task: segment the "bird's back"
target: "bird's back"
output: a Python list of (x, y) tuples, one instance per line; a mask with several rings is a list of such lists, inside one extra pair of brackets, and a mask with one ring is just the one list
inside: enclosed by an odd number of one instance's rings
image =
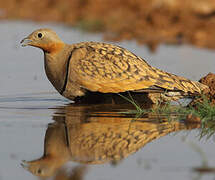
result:
[(153, 67), (148, 64), (145, 60), (140, 57), (121, 47), (110, 44), (93, 42), (84, 42), (86, 43), (73, 44), (74, 50), (71, 61), (71, 66), (72, 70), (75, 74), (76, 81), (80, 83), (80, 85), (88, 90), (92, 91), (96, 91), (104, 93), (116, 93), (128, 91), (143, 91), (145, 92), (154, 90), (157, 91), (178, 91), (189, 94), (199, 94), (208, 87), (198, 82), (197, 82), (172, 74), (163, 71)]

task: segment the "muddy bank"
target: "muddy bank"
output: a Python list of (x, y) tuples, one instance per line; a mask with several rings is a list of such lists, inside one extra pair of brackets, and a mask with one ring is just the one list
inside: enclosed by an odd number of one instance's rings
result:
[(215, 36), (213, 32), (215, 27), (215, 0), (159, 0), (138, 0), (134, 1), (128, 0), (90, 0), (86, 1), (82, 0), (46, 0), (40, 1), (30, 0), (7, 0), (9, 1), (0, 0), (0, 19), (28, 19), (36, 21), (46, 21), (63, 22), (66, 24), (82, 28), (82, 29), (90, 31), (101, 31), (105, 32), (105, 38), (116, 40), (127, 40), (134, 39), (141, 44), (147, 44), (152, 50), (156, 48), (159, 43), (168, 43), (179, 44), (183, 43), (192, 44), (199, 47), (215, 48)]
[(190, 104), (190, 105), (195, 107), (198, 104), (196, 103), (201, 103), (206, 100), (208, 100), (211, 105), (214, 106), (215, 104), (215, 74), (213, 73), (209, 73), (205, 76), (203, 77), (198, 81), (201, 82), (201, 83), (206, 85), (210, 88), (202, 94), (204, 94), (204, 95), (200, 97), (196, 97)]
[(209, 88), (209, 93), (208, 91), (207, 95), (214, 105), (215, 103), (215, 74), (211, 73), (208, 74), (208, 75), (202, 78), (201, 78), (199, 82), (200, 82), (208, 86)]

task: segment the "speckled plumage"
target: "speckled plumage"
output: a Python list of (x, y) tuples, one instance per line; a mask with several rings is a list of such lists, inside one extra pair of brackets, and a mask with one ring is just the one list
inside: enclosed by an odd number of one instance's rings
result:
[(53, 31), (45, 29), (41, 29), (33, 32), (28, 38), (30, 40), (33, 33), (34, 38), (38, 33), (44, 33), (44, 36), (46, 44), (37, 43), (37, 44), (30, 45), (38, 47), (44, 50), (45, 54), (45, 59), (46, 73), (49, 79), (57, 90), (64, 96), (70, 99), (73, 99), (78, 96), (84, 96), (87, 91), (106, 93), (117, 93), (129, 91), (142, 92), (150, 92), (165, 94), (171, 98), (169, 99), (176, 99), (185, 96), (190, 96), (203, 93), (201, 92), (208, 87), (198, 82), (192, 81), (182, 77), (171, 74), (150, 66), (146, 62), (146, 61), (127, 50), (121, 47), (110, 44), (94, 42), (86, 42), (70, 45), (64, 44), (58, 37), (54, 47), (55, 40), (52, 36), (57, 36)]

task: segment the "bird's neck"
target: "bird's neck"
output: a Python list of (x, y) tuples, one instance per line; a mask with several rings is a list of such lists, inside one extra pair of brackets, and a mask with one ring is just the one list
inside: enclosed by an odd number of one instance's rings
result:
[(49, 53), (46, 51), (44, 51), (45, 56), (44, 60), (45, 70), (47, 76), (50, 82), (51, 82), (58, 92), (62, 92), (61, 91), (63, 87), (66, 74), (66, 70), (67, 62), (69, 55), (68, 51), (66, 50), (68, 49), (66, 46), (60, 50), (56, 51), (51, 51), (53, 52)]
[(45, 44), (41, 47), (46, 53), (54, 55), (55, 54), (63, 50), (65, 46), (66, 45), (62, 42), (56, 42), (58, 43), (55, 42), (53, 43)]

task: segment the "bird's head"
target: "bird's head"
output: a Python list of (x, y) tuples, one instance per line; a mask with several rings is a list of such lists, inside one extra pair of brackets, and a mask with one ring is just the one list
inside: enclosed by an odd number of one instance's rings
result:
[(40, 48), (46, 52), (51, 53), (55, 52), (61, 49), (64, 45), (63, 41), (59, 38), (55, 32), (50, 29), (38, 29), (33, 32), (28, 36), (21, 41), (22, 46), (32, 46)]
[(31, 161), (27, 161), (23, 160), (21, 164), (22, 167), (33, 174), (34, 175), (40, 177), (50, 177), (54, 175), (60, 166), (54, 162), (50, 161), (50, 162), (45, 159), (38, 159), (40, 160)]

